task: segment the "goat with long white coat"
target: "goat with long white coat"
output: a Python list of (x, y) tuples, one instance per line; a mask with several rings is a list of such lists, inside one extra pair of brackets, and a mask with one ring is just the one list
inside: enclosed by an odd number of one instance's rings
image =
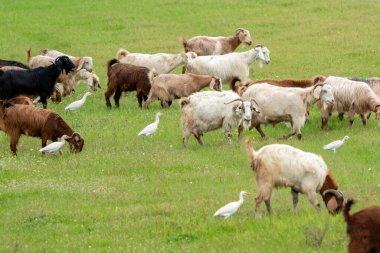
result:
[(191, 59), (196, 57), (196, 54), (192, 52), (176, 54), (160, 53), (155, 54), (135, 53), (131, 53), (124, 49), (119, 49), (116, 55), (116, 59), (121, 63), (125, 63), (137, 66), (142, 66), (152, 70), (153, 68), (159, 74), (165, 74), (169, 73), (173, 70), (179, 66), (184, 64), (185, 61), (189, 58)]
[(195, 58), (188, 58), (185, 64), (186, 69), (186, 73), (190, 73), (206, 75), (217, 76), (227, 83), (230, 83), (231, 87), (234, 87), (236, 81), (240, 81), (241, 84), (245, 84), (249, 80), (250, 66), (253, 62), (258, 61), (262, 64), (269, 64), (270, 62), (269, 50), (264, 46), (258, 45), (253, 49), (249, 50), (245, 52), (238, 52), (221, 55), (203, 56), (199, 56)]
[(297, 212), (298, 198), (299, 193), (305, 194), (309, 201), (317, 210), (321, 209), (316, 197), (318, 192), (322, 195), (323, 200), (329, 212), (333, 214), (341, 211), (346, 201), (342, 193), (338, 190), (338, 186), (323, 159), (318, 155), (300, 150), (291, 146), (283, 144), (274, 144), (265, 146), (257, 151), (254, 150), (250, 141), (246, 141), (246, 150), (251, 162), (251, 167), (255, 175), (257, 185), (256, 206), (255, 210), (257, 218), (260, 218), (260, 206), (263, 200), (270, 215), (273, 213), (270, 202), (273, 188), (290, 187), (293, 200), (293, 211)]
[(321, 113), (322, 119), (322, 129), (327, 130), (328, 126), (328, 122), (333, 112), (337, 112), (341, 114), (347, 112), (349, 119), (350, 125), (351, 127), (354, 121), (354, 117), (355, 113), (360, 115), (364, 126), (366, 125), (367, 119), (366, 115), (372, 111), (376, 113), (377, 118), (380, 124), (380, 99), (374, 92), (366, 83), (349, 80), (350, 79), (339, 77), (329, 76), (325, 81), (325, 83), (331, 85), (335, 101), (333, 105), (326, 107), (318, 103), (318, 107)]
[(294, 88), (278, 87), (265, 83), (252, 85), (243, 93), (242, 97), (244, 100), (255, 99), (261, 113), (252, 119), (251, 130), (254, 126), (262, 137), (266, 138), (265, 134), (261, 128), (261, 124), (274, 124), (285, 121), (286, 122), (290, 122), (292, 129), (291, 133), (283, 138), (288, 138), (296, 134), (300, 140), (302, 136), (301, 131), (306, 119), (307, 112), (314, 103), (320, 99), (325, 106), (330, 105), (334, 103), (334, 99), (330, 85), (323, 84), (323, 79), (313, 86), (308, 88)]
[(250, 127), (250, 122), (252, 118), (252, 111), (259, 112), (250, 101), (243, 101), (239, 95), (232, 91), (206, 91), (195, 93), (188, 97), (180, 99), (182, 128), (183, 134), (183, 146), (186, 147), (189, 138), (193, 133), (199, 144), (203, 144), (202, 138), (203, 133), (221, 128), (223, 129), (229, 143), (231, 143), (231, 132), (232, 128), (240, 126), (242, 123), (245, 128)]

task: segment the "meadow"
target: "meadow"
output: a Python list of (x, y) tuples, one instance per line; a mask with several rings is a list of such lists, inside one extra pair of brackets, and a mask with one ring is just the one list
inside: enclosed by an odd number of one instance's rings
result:
[[(25, 49), (31, 47), (33, 56), (43, 48), (54, 49), (78, 56), (93, 56), (96, 73), (100, 76), (102, 89), (89, 96), (82, 110), (64, 114), (64, 107), (87, 92), (86, 84), (79, 85), (72, 96), (64, 98), (60, 104), (48, 103), (48, 108), (55, 110), (76, 130), (85, 137), (84, 151), (75, 155), (70, 153), (66, 144), (63, 156), (41, 155), (38, 151), (42, 142), (37, 138), (21, 137), (17, 157), (10, 153), (8, 137), (0, 132), (0, 252), (346, 252), (348, 242), (343, 215), (329, 216), (324, 205), (320, 214), (301, 195), (298, 214), (291, 213), (292, 203), (289, 189), (276, 189), (272, 198), (273, 216), (268, 216), (262, 204), (263, 217), (255, 220), (254, 213), (255, 181), (244, 149), (237, 138), (237, 130), (233, 134), (233, 143), (229, 145), (221, 131), (206, 133), (201, 147), (192, 136), (187, 149), (182, 148), (179, 104), (175, 101), (169, 110), (162, 109), (158, 102), (152, 103), (149, 110), (139, 110), (135, 93), (122, 97), (119, 109), (107, 110), (104, 99), (107, 81), (106, 62), (114, 57), (121, 46), (131, 52), (155, 53), (159, 52), (178, 53), (184, 51), (177, 38), (182, 34), (186, 39), (196, 35), (229, 36), (239, 27), (249, 29), (254, 44), (265, 44), (271, 52), (271, 63), (260, 69), (256, 63), (251, 65), (251, 79), (267, 78), (278, 79), (308, 79), (317, 74), (343, 76), (368, 77), (379, 76), (380, 43), (379, 22), (380, 2), (376, 0), (316, 1), (310, 0), (202, 1), (162, 0), (56, 1), (50, 0), (18, 1), (2, 0), (0, 4), (0, 58), (25, 62)], [(303, 139), (276, 140), (290, 131), (285, 125), (267, 126), (263, 128), (270, 139), (262, 140), (256, 131), (244, 131), (244, 138), (252, 138), (255, 150), (270, 143), (285, 143), (322, 156), (332, 171), (345, 196), (358, 200), (353, 210), (380, 203), (380, 140), (379, 127), (373, 115), (365, 129), (357, 117), (351, 129), (346, 118), (342, 123), (334, 115), (329, 124), (329, 131), (321, 132), (319, 111), (314, 107), (309, 120), (302, 130)], [(228, 202), (237, 200), (241, 189), (250, 192), (240, 210), (228, 221), (211, 216), (217, 209)], [(138, 137), (137, 133), (148, 124), (154, 121), (154, 114), (163, 112), (158, 130), (154, 136), (148, 138)], [(335, 154), (322, 149), (323, 145), (346, 135), (351, 136), (346, 145)], [(252, 48), (239, 46), (238, 52)]]

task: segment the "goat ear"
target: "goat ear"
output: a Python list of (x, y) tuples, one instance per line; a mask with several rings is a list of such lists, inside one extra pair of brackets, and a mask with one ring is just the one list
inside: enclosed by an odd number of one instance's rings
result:
[(209, 89), (214, 89), (215, 83), (215, 78), (212, 78), (209, 86), (211, 88)]
[(318, 86), (314, 88), (313, 92), (313, 96), (317, 99), (321, 98), (320, 97), (320, 95), (322, 88), (322, 86), (318, 85)]
[(82, 57), (80, 57), (79, 60), (78, 66), (76, 70), (78, 70), (82, 69), (85, 59)]
[(56, 65), (57, 69), (61, 72), (63, 69), (63, 64), (62, 59), (58, 59), (57, 57), (57, 61), (56, 59), (54, 63)]
[(242, 104), (243, 103), (239, 101), (239, 103), (233, 106), (233, 111), (235, 112), (239, 112), (241, 110), (240, 107)]
[(333, 196), (326, 204), (326, 206), (329, 212), (331, 213), (335, 213), (338, 207), (338, 204), (336, 198)]

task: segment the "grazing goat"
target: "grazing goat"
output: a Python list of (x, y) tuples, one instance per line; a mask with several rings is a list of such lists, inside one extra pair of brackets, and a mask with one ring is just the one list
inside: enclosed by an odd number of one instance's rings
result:
[(192, 52), (177, 54), (158, 53), (156, 54), (131, 53), (124, 49), (119, 49), (116, 55), (116, 59), (118, 59), (120, 63), (125, 63), (137, 66), (141, 66), (145, 67), (149, 69), (154, 69), (159, 74), (166, 74), (170, 72), (179, 66), (184, 64), (187, 58), (195, 58), (196, 54)]
[(74, 64), (76, 68), (76, 70), (85, 69), (90, 72), (94, 71), (93, 70), (93, 61), (92, 57), (86, 56), (81, 57), (77, 57), (60, 52), (55, 50), (44, 49), (42, 50), (41, 51), (41, 55), (50, 57), (54, 59), (61, 56), (66, 56), (70, 58), (70, 59)]
[(121, 63), (115, 59), (113, 59), (108, 62), (108, 66), (107, 77), (108, 75), (107, 91), (105, 92), (105, 96), (106, 104), (109, 109), (111, 108), (110, 96), (114, 93), (115, 106), (119, 108), (119, 102), (121, 95), (123, 91), (136, 91), (136, 94), (140, 108), (142, 108), (142, 100), (146, 101), (151, 87), (151, 83), (153, 78), (155, 74), (155, 70), (149, 70), (148, 68), (129, 64)]
[(203, 144), (202, 138), (203, 133), (221, 128), (223, 129), (229, 143), (231, 143), (231, 132), (232, 128), (240, 126), (242, 124), (244, 128), (249, 128), (252, 117), (252, 111), (259, 113), (257, 109), (248, 101), (243, 101), (235, 92), (229, 91), (206, 91), (195, 93), (186, 98), (181, 98), (180, 103), (182, 116), (181, 117), (183, 136), (183, 146), (186, 147), (189, 138), (193, 133), (199, 144)]
[(61, 56), (56, 59), (52, 65), (45, 67), (22, 71), (13, 70), (5, 71), (0, 71), (0, 99), (9, 99), (16, 96), (23, 94), (24, 95), (39, 95), (44, 108), (46, 108), (47, 104), (47, 99), (52, 93), (54, 89), (57, 79), (61, 72), (66, 71), (64, 72), (68, 73), (74, 70), (74, 65), (67, 56)]
[(73, 131), (61, 117), (55, 111), (43, 109), (28, 105), (23, 105), (10, 103), (7, 101), (0, 101), (0, 129), (6, 133), (10, 138), (10, 148), (13, 154), (17, 155), (17, 146), (19, 139), (22, 134), (34, 137), (40, 137), (42, 140), (42, 147), (46, 147), (47, 140), (58, 141), (56, 140), (66, 133), (70, 138), (66, 140), (70, 143), (71, 150), (75, 152), (79, 152), (82, 150), (84, 143), (82, 136), (78, 133)]
[(12, 66), (19, 67), (23, 69), (29, 69), (29, 67), (22, 63), (17, 61), (9, 60), (0, 60), (0, 67), (8, 66)]
[(235, 91), (240, 95), (241, 95), (247, 90), (249, 86), (260, 83), (267, 83), (275, 86), (284, 87), (292, 87), (305, 88), (310, 87), (318, 83), (323, 82), (326, 78), (326, 77), (319, 75), (314, 77), (310, 80), (306, 79), (307, 80), (279, 80), (265, 79), (253, 81), (254, 80), (249, 80), (245, 85), (241, 85), (237, 87), (234, 86), (230, 88)]
[(328, 121), (331, 116), (333, 112), (337, 112), (341, 114), (347, 112), (350, 122), (351, 127), (354, 121), (354, 116), (357, 112), (361, 117), (363, 125), (364, 127), (366, 125), (367, 119), (366, 115), (372, 111), (375, 112), (380, 123), (380, 99), (374, 92), (366, 83), (353, 81), (345, 78), (339, 77), (329, 76), (325, 81), (325, 83), (331, 85), (333, 94), (335, 101), (333, 105), (327, 107), (322, 105), (318, 102), (318, 107), (321, 113), (322, 119), (322, 129), (327, 131), (328, 125)]
[(347, 224), (347, 233), (350, 239), (348, 247), (348, 253), (371, 253), (380, 252), (380, 206), (371, 206), (361, 210), (351, 215), (349, 213), (351, 207), (354, 203), (355, 200), (349, 199), (346, 204), (344, 208), (343, 213), (345, 220)]
[[(58, 76), (57, 82), (62, 84), (64, 92), (60, 95), (66, 96), (71, 94), (77, 84), (82, 80), (86, 80), (87, 84), (91, 89), (95, 91), (100, 88), (100, 84), (99, 77), (93, 71), (91, 72), (84, 68), (78, 69), (78, 68), (72, 72), (67, 74), (63, 73)], [(33, 57), (32, 58), (30, 54), (31, 50), (30, 47), (27, 51), (27, 61), (31, 69), (39, 67), (45, 67), (49, 66), (53, 63), (55, 58), (45, 55), (38, 55)], [(59, 92), (57, 89), (55, 93)]]
[(344, 195), (338, 190), (338, 186), (323, 159), (318, 155), (300, 150), (291, 146), (283, 144), (274, 144), (265, 146), (257, 151), (254, 150), (250, 141), (246, 140), (246, 150), (251, 162), (251, 167), (255, 175), (257, 185), (256, 206), (255, 210), (257, 219), (261, 217), (260, 210), (260, 205), (264, 200), (269, 215), (273, 213), (270, 202), (273, 189), (283, 187), (290, 187), (293, 200), (293, 212), (297, 212), (298, 197), (298, 193), (305, 194), (309, 201), (316, 209), (320, 210), (320, 205), (316, 198), (318, 192), (320, 193), (327, 208), (330, 214), (335, 214), (342, 210), (345, 203)]
[(198, 56), (213, 55), (221, 55), (229, 53), (234, 52), (237, 47), (242, 43), (248, 45), (252, 45), (252, 41), (249, 30), (243, 29), (244, 28), (240, 28), (236, 30), (234, 35), (230, 37), (219, 37), (199, 36), (193, 37), (186, 41), (186, 39), (182, 36), (180, 36), (180, 41), (183, 45), (186, 52), (195, 52)]
[(167, 108), (171, 106), (172, 100), (180, 98), (189, 96), (193, 93), (197, 92), (204, 88), (208, 86), (212, 89), (219, 91), (223, 90), (222, 89), (222, 84), (220, 78), (215, 77), (206, 75), (184, 74), (179, 75), (175, 74), (161, 74), (153, 79), (151, 88), (148, 96), (148, 100), (146, 101), (144, 106), (148, 107), (150, 103), (158, 99), (161, 100), (161, 105)]
[(261, 128), (261, 124), (276, 124), (283, 121), (290, 122), (292, 129), (291, 133), (283, 138), (288, 138), (296, 134), (299, 140), (302, 136), (301, 129), (305, 123), (307, 112), (313, 104), (319, 100), (326, 106), (334, 103), (334, 98), (332, 93), (332, 89), (329, 85), (325, 85), (320, 81), (312, 87), (306, 88), (292, 88), (278, 87), (265, 83), (257, 84), (250, 86), (242, 96), (243, 100), (255, 99), (261, 113), (252, 119), (250, 128), (251, 130), (254, 126), (263, 139), (267, 137)]
[(236, 81), (240, 81), (241, 84), (245, 84), (249, 76), (250, 66), (253, 62), (258, 60), (267, 64), (270, 62), (269, 51), (266, 47), (261, 45), (257, 45), (254, 49), (244, 52), (238, 52), (221, 55), (203, 56), (199, 56), (193, 59), (189, 58), (185, 64), (186, 69), (186, 73), (202, 74), (205, 75), (217, 76), (225, 82), (230, 83), (231, 87), (234, 86)]

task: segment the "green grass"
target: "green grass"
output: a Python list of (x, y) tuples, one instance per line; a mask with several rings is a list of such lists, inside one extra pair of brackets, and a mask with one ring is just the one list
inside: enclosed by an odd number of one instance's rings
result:
[[(270, 217), (265, 214), (261, 220), (254, 219), (255, 181), (245, 153), (234, 133), (233, 145), (228, 145), (221, 131), (206, 133), (204, 137), (205, 145), (200, 147), (192, 137), (186, 150), (181, 147), (180, 109), (176, 102), (170, 110), (162, 110), (158, 103), (153, 103), (150, 110), (139, 110), (134, 93), (121, 99), (120, 109), (107, 110), (103, 96), (106, 86), (106, 62), (115, 56), (121, 46), (132, 52), (179, 52), (183, 50), (178, 40), (180, 33), (187, 38), (197, 35), (230, 35), (238, 27), (249, 29), (255, 43), (265, 44), (271, 52), (271, 63), (260, 70), (255, 63), (251, 68), (251, 78), (306, 79), (317, 74), (360, 77), (379, 76), (379, 54), (378, 17), (380, 1), (327, 1), (266, 0), (248, 1), (183, 1), (165, 0), (117, 1), (4, 1), (0, 2), (1, 13), (0, 50), (2, 59), (12, 59), (25, 62), (25, 49), (31, 46), (33, 55), (43, 48), (52, 48), (75, 55), (90, 55), (94, 58), (95, 70), (101, 79), (102, 89), (90, 96), (82, 110), (65, 115), (63, 108), (71, 102), (80, 98), (87, 89), (82, 83), (73, 96), (65, 98), (61, 104), (49, 103), (48, 107), (58, 111), (72, 127), (83, 134), (85, 141), (83, 153), (72, 155), (65, 146), (63, 156), (39, 155), (38, 150), (41, 144), (39, 138), (21, 137), (17, 158), (11, 155), (7, 136), (0, 133), (0, 252), (287, 252), (346, 252), (348, 240), (342, 215), (328, 216), (325, 207), (319, 215), (302, 195), (300, 199), (298, 215), (292, 215), (290, 189), (279, 189), (274, 192), (272, 202), (275, 215)], [(253, 138), (255, 150), (267, 144), (280, 142), (322, 155), (345, 194), (358, 200), (353, 210), (380, 203), (380, 137), (377, 123), (372, 116), (367, 127), (363, 128), (358, 117), (350, 130), (347, 120), (340, 123), (334, 115), (328, 132), (321, 132), (319, 114), (314, 107), (310, 120), (302, 130), (303, 140), (276, 141), (276, 138), (288, 133), (289, 129), (282, 125), (264, 127), (270, 140), (262, 141), (257, 132), (244, 132), (245, 137)], [(227, 221), (212, 217), (213, 212), (226, 203), (237, 199), (240, 189), (252, 192), (236, 215)], [(157, 133), (151, 138), (138, 137), (136, 133), (153, 120), (157, 111), (164, 112)], [(349, 134), (350, 139), (344, 147), (335, 154), (322, 150), (323, 145)], [(327, 221), (328, 227), (322, 244), (318, 246), (309, 234), (324, 230)], [(249, 48), (239, 47), (239, 52)]]

